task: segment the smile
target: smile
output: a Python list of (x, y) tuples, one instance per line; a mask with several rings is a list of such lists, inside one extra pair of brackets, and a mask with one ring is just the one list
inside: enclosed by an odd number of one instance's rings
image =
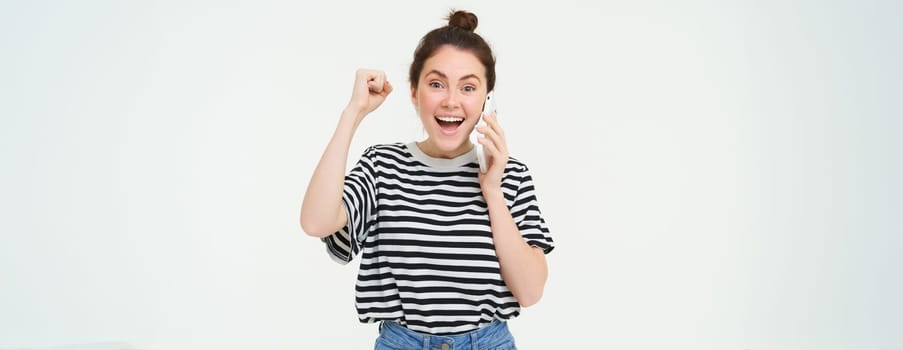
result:
[(458, 128), (463, 124), (464, 118), (460, 117), (450, 116), (436, 116), (435, 119), (436, 119), (440, 129), (443, 133), (447, 135), (451, 135), (455, 134)]

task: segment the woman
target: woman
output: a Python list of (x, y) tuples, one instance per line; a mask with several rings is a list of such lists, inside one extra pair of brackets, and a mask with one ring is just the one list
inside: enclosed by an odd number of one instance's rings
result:
[(540, 299), (547, 276), (546, 254), (553, 249), (553, 241), (538, 206), (531, 177), (525, 164), (509, 156), (505, 136), (494, 114), (482, 116), (487, 125), (478, 127), (489, 164), (486, 173), (480, 173), (470, 135), (481, 115), (483, 102), (495, 83), (495, 60), (488, 44), (474, 32), (478, 18), (470, 12), (454, 11), (448, 18), (449, 23), (426, 34), (416, 49), (410, 69), (411, 98), (429, 137), (419, 142), (377, 145), (369, 147), (349, 174), (344, 174), (350, 141), (362, 118), (380, 106), (393, 89), (381, 70), (357, 70), (351, 100), (342, 113), (337, 127), (310, 181), (301, 209), (301, 229), (325, 242), (331, 257), (344, 264), (362, 251), (361, 263), (356, 286), (356, 306), (361, 322), (381, 322), (376, 349), (455, 349), (514, 348), (514, 340), (505, 322), (519, 314), (520, 308), (534, 304)]

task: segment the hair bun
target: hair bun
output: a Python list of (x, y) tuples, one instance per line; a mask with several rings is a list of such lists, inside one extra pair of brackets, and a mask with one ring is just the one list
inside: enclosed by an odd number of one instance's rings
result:
[(477, 26), (478, 22), (477, 16), (470, 12), (459, 10), (453, 10), (448, 17), (448, 25), (454, 27), (458, 27), (463, 29), (469, 31), (473, 32)]

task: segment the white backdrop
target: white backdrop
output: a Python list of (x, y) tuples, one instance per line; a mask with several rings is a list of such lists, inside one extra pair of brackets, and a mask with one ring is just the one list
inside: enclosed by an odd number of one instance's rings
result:
[(474, 11), (481, 21), (477, 29), (497, 50), (499, 113), (513, 155), (530, 165), (543, 211), (558, 245), (549, 257), (550, 277), (544, 299), (510, 323), (521, 349), (593, 348), (598, 349), (903, 349), (903, 224), (903, 149), (901, 116), (903, 40), (899, 1), (656, 1), (516, 3), (343, 1), (320, 5), (284, 1), (6, 1), (0, 4), (0, 147), (0, 349), (371, 349), (377, 327), (357, 323), (352, 296), (357, 265), (339, 266), (326, 257), (320, 242), (303, 234), (297, 222), (302, 193), (349, 94), (356, 67), (384, 68), (397, 91), (362, 124), (352, 146), (350, 165), (368, 144), (419, 139), (424, 136), (407, 94), (407, 68), (419, 37), (441, 24), (450, 7)]

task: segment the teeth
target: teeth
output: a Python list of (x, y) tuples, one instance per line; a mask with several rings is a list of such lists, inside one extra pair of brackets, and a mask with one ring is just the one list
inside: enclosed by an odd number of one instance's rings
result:
[(457, 117), (441, 117), (437, 116), (436, 118), (444, 122), (459, 122), (463, 121), (463, 118)]

